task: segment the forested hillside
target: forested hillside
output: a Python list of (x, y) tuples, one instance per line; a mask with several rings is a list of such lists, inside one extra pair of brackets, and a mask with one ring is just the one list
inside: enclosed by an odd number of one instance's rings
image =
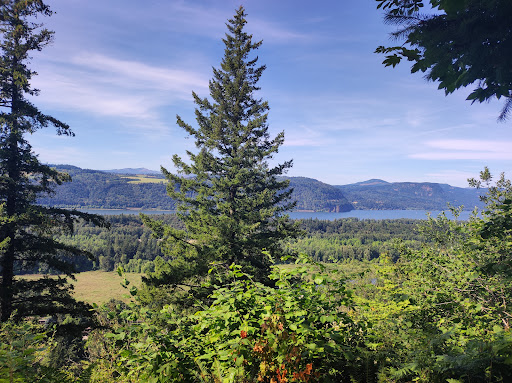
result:
[(337, 185), (336, 188), (340, 189), (348, 200), (355, 208), (364, 210), (369, 209), (410, 209), (433, 210), (445, 210), (448, 203), (453, 206), (464, 206), (464, 210), (472, 210), (475, 206), (482, 207), (483, 205), (479, 198), (483, 191), (474, 189), (455, 187), (445, 184), (429, 183), (401, 182), (389, 183), (385, 181), (373, 179), (363, 182), (345, 185)]
[[(126, 174), (118, 174), (96, 170), (84, 169), (68, 165), (54, 165), (57, 170), (67, 172), (72, 177), (73, 182), (58, 186), (55, 196), (42, 198), (38, 201), (44, 205), (86, 208), (96, 208), (113, 209), (132, 208), (170, 210), (174, 210), (176, 203), (166, 194), (166, 186), (163, 182), (147, 182), (147, 178), (140, 182), (135, 180)], [(348, 211), (353, 209), (341, 192), (334, 187), (312, 179), (299, 177), (290, 179), (290, 186), (294, 188), (292, 199), (297, 200), (297, 209), (302, 210), (327, 211)], [(133, 171), (129, 174), (134, 175)]]
[(304, 253), (310, 256), (315, 260), (321, 262), (339, 262), (349, 260), (374, 260), (383, 254), (395, 260), (400, 256), (397, 243), (401, 242), (412, 248), (418, 248), (426, 240), (424, 236), (417, 228), (423, 221), (402, 219), (396, 220), (361, 220), (352, 218), (329, 221), (314, 219), (301, 220), (301, 226), (306, 230), (306, 235), (289, 243), (289, 249), (299, 253)]
[(299, 177), (289, 177), (290, 185), (294, 190), (291, 198), (297, 201), (296, 210), (302, 210), (325, 211), (332, 212), (343, 212), (353, 210), (352, 204), (350, 204), (342, 191), (332, 186), (311, 178)]
[[(304, 210), (334, 212), (343, 212), (355, 209), (366, 210), (418, 209), (423, 210), (446, 210), (448, 202), (454, 206), (463, 206), (470, 211), (476, 206), (483, 206), (479, 198), (481, 190), (454, 187), (446, 184), (426, 183), (390, 183), (380, 180), (371, 180), (355, 184), (333, 186), (314, 179), (302, 177), (286, 177), (294, 191), (291, 198), (297, 201), (296, 210)], [(139, 169), (145, 176), (137, 178), (136, 169), (116, 169), (121, 173), (84, 169), (69, 165), (53, 165), (57, 170), (67, 172), (74, 181), (57, 186), (55, 195), (40, 198), (39, 202), (48, 206), (115, 209), (133, 208), (167, 210), (175, 210), (175, 203), (167, 194), (163, 176)]]
[(40, 198), (39, 203), (46, 205), (85, 208), (100, 208), (111, 209), (132, 208), (174, 210), (174, 202), (166, 194), (165, 183), (136, 183), (126, 176), (96, 170), (84, 169), (69, 165), (53, 165), (57, 170), (66, 172), (71, 176), (73, 181), (59, 186), (54, 196)]

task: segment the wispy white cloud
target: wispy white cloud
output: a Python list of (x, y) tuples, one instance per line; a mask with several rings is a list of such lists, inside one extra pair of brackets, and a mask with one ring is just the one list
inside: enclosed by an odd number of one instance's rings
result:
[(512, 160), (512, 153), (503, 153), (481, 152), (446, 152), (442, 153), (438, 152), (423, 152), (425, 153), (411, 154), (410, 158), (418, 159), (431, 160)]
[(469, 186), (467, 180), (470, 178), (475, 177), (476, 174), (472, 172), (453, 170), (448, 169), (437, 172), (430, 172), (423, 175), (431, 182), (446, 183), (454, 186), (465, 187)]
[(473, 124), (460, 124), (458, 125), (451, 125), (447, 127), (431, 129), (421, 130), (419, 130), (411, 135), (411, 137), (426, 136), (438, 135), (441, 133), (446, 133), (458, 130), (463, 130), (461, 131), (472, 129), (476, 126)]
[(209, 7), (193, 3), (182, 1), (169, 1), (162, 7), (161, 11), (165, 10), (166, 12), (159, 13), (159, 16), (167, 20), (172, 19), (182, 22), (179, 24), (187, 24), (190, 28), (211, 29), (223, 28), (226, 17), (225, 13), (217, 8)]
[(306, 42), (311, 42), (315, 37), (311, 34), (300, 33), (283, 27), (274, 23), (259, 19), (255, 19), (250, 21), (249, 30), (254, 31), (254, 39), (263, 39), (266, 44), (284, 43), (293, 41)]
[(35, 78), (34, 85), (44, 90), (38, 101), (57, 109), (81, 111), (93, 115), (115, 117), (129, 125), (147, 131), (156, 131), (163, 134), (168, 130), (157, 108), (191, 99), (191, 90), (206, 91), (208, 84), (208, 79), (200, 73), (183, 69), (163, 68), (140, 62), (123, 60), (102, 55), (82, 53), (71, 58), (67, 63), (51, 61), (40, 69), (41, 76)]
[(69, 159), (73, 157), (73, 164), (78, 164), (85, 160), (90, 156), (86, 153), (84, 151), (74, 147), (59, 146), (59, 149), (53, 149), (46, 147), (40, 147), (37, 151), (37, 155), (42, 162), (54, 164), (65, 164), (69, 163)]
[(439, 140), (426, 142), (426, 146), (435, 150), (411, 154), (410, 158), (430, 160), (512, 160), (512, 151), (510, 150), (512, 142), (508, 141), (474, 140), (462, 140), (452, 139), (450, 140)]
[(158, 67), (135, 61), (122, 60), (98, 54), (82, 53), (72, 58), (71, 63), (98, 72), (94, 75), (100, 75), (98, 81), (112, 83), (120, 87), (140, 88), (144, 89), (172, 91), (174, 97), (185, 97), (190, 98), (191, 89), (205, 90), (208, 85), (208, 78), (202, 74), (197, 73), (189, 70)]
[(316, 147), (325, 146), (328, 140), (317, 130), (304, 126), (296, 127), (285, 132), (285, 139), (284, 146), (293, 147)]
[[(225, 24), (227, 19), (231, 19), (238, 5), (226, 6), (213, 1), (211, 5), (180, 1), (169, 1), (152, 7), (150, 17), (154, 18), (155, 22), (170, 30), (190, 33), (207, 37), (216, 40), (224, 35), (226, 28)], [(255, 40), (264, 39), (266, 44), (280, 44), (292, 41), (304, 42), (312, 40), (312, 35), (298, 32), (279, 23), (255, 17), (254, 15), (249, 14), (247, 27), (249, 32), (253, 32)]]
[(417, 128), (426, 124), (427, 121), (431, 120), (431, 113), (421, 108), (416, 107), (407, 110), (405, 114), (405, 123), (413, 128)]
[(510, 152), (512, 142), (495, 141), (487, 140), (461, 140), (454, 139), (450, 140), (443, 140), (431, 141), (427, 143), (430, 146), (436, 148), (449, 150), (470, 151), (502, 152)]

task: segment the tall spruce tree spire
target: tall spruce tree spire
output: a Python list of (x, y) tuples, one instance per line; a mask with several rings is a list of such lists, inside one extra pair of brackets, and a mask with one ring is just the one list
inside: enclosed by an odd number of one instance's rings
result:
[(264, 280), (274, 257), (283, 255), (282, 240), (299, 235), (297, 225), (292, 224), (284, 213), (293, 208), (294, 203), (290, 202), (291, 191), (288, 181), (276, 178), (292, 166), (292, 160), (271, 167), (268, 162), (284, 142), (284, 132), (279, 133), (275, 138), (270, 137), (267, 121), (268, 103), (257, 97), (258, 82), (266, 66), (258, 66), (258, 57), (252, 57), (253, 53), (263, 42), (252, 42), (252, 36), (244, 31), (246, 21), (244, 8), (240, 7), (233, 18), (227, 24), (228, 32), (223, 40), (225, 47), (225, 53), (219, 69), (213, 69), (213, 76), (209, 84), (211, 100), (194, 95), (197, 128), (187, 124), (178, 115), (177, 123), (195, 139), (197, 153), (186, 151), (190, 161), (184, 162), (177, 154), (172, 158), (179, 174), (173, 174), (162, 167), (163, 172), (169, 181), (167, 190), (170, 197), (177, 201), (178, 214), (187, 230), (176, 230), (144, 217), (145, 222), (153, 228), (155, 234), (164, 240), (163, 246), (171, 260), (167, 268), (147, 282), (172, 284), (176, 286), (188, 280), (206, 276), (211, 261), (229, 266), (233, 262), (240, 264), (258, 280)]
[(70, 295), (70, 287), (65, 278), (33, 280), (15, 279), (15, 273), (44, 269), (71, 276), (74, 269), (72, 263), (64, 261), (63, 256), (80, 256), (89, 254), (56, 241), (52, 235), (58, 232), (72, 233), (74, 220), (81, 217), (101, 224), (103, 220), (96, 216), (74, 211), (38, 206), (35, 202), (38, 196), (52, 193), (55, 185), (70, 180), (69, 176), (40, 163), (25, 136), (39, 129), (54, 125), (58, 134), (73, 135), (68, 125), (51, 116), (44, 114), (27, 99), (27, 95), (34, 96), (39, 92), (30, 86), (30, 80), (35, 73), (27, 67), (31, 52), (40, 50), (51, 42), (53, 33), (34, 21), (39, 16), (49, 16), (53, 13), (42, 0), (3, 0), (0, 4), (0, 199), (1, 210), (0, 229), (0, 243), (2, 247), (0, 254), (0, 321), (7, 321), (15, 311), (18, 317), (83, 311), (85, 305), (77, 303)]

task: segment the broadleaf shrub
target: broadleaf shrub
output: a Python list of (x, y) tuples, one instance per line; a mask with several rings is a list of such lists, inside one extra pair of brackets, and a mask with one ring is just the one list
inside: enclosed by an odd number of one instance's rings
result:
[(254, 281), (237, 265), (232, 265), (228, 274), (230, 282), (215, 290), (212, 296), (212, 304), (188, 315), (182, 315), (169, 305), (158, 313), (133, 307), (119, 314), (125, 318), (130, 318), (131, 322), (108, 335), (118, 344), (118, 361), (120, 374), (135, 376), (144, 381), (155, 382), (183, 381), (284, 382), (351, 381), (350, 376), (358, 373), (357, 348), (362, 344), (363, 326), (353, 321), (349, 314), (353, 307), (351, 294), (346, 288), (344, 279), (333, 270), (328, 270), (322, 265), (313, 263), (301, 256), (293, 267), (274, 267), (269, 277), (276, 282), (273, 288)]

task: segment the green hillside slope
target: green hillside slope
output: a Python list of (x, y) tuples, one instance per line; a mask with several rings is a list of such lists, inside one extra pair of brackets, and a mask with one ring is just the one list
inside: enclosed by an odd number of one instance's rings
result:
[[(153, 175), (117, 174), (103, 171), (84, 169), (69, 165), (54, 165), (58, 170), (68, 172), (74, 181), (57, 187), (53, 198), (42, 198), (38, 201), (45, 205), (66, 207), (114, 209), (133, 208), (167, 210), (174, 210), (174, 201), (167, 196), (165, 183)], [(295, 189), (292, 198), (297, 200), (297, 210), (328, 211), (351, 211), (352, 207), (339, 189), (316, 180), (302, 177), (290, 178), (291, 186)]]
[(479, 199), (479, 195), (482, 194), (482, 190), (454, 187), (446, 184), (428, 183), (402, 182), (390, 183), (380, 180), (371, 180), (354, 184), (336, 186), (346, 197), (356, 209), (410, 209), (433, 210), (445, 210), (448, 204), (455, 206), (463, 206), (467, 210), (472, 210), (475, 206), (482, 207), (483, 205)]
[[(302, 177), (289, 177), (291, 186), (295, 189), (291, 197), (297, 201), (296, 210), (302, 210), (332, 212), (343, 212), (355, 209), (363, 210), (370, 209), (388, 210), (399, 209), (445, 210), (448, 203), (455, 206), (464, 205), (467, 211), (482, 205), (478, 198), (482, 191), (434, 183), (419, 183), (409, 182), (389, 183), (382, 180), (374, 179), (354, 184), (333, 186), (314, 179)], [(39, 200), (42, 204), (52, 206), (86, 208), (123, 209), (129, 208), (169, 210), (174, 210), (174, 202), (167, 196), (165, 181), (162, 176), (153, 174), (119, 174), (103, 171), (84, 169), (69, 165), (54, 165), (58, 170), (68, 172), (74, 181), (59, 186), (53, 198), (46, 197)]]

